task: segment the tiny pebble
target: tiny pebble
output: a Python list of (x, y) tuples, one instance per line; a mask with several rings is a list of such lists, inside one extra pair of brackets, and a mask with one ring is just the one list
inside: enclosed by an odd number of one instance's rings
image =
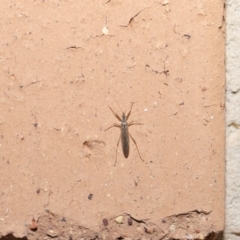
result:
[(128, 224), (130, 227), (133, 223), (132, 218), (130, 216), (128, 219)]
[(147, 227), (144, 227), (145, 233), (151, 234), (149, 233), (151, 233)]
[(104, 35), (108, 35), (109, 33), (109, 31), (107, 27), (105, 25), (102, 30), (102, 32)]
[(102, 221), (104, 226), (108, 226), (108, 221), (105, 217)]
[(119, 217), (115, 218), (115, 221), (120, 224), (123, 222), (123, 216), (117, 216)]
[(54, 238), (58, 236), (58, 233), (52, 230), (48, 230), (46, 234), (47, 235), (51, 237), (52, 238)]
[(35, 219), (33, 217), (32, 222), (33, 223), (29, 225), (29, 229), (32, 231), (36, 231), (38, 227), (38, 225)]
[(88, 197), (89, 200), (92, 200), (93, 194), (89, 194)]

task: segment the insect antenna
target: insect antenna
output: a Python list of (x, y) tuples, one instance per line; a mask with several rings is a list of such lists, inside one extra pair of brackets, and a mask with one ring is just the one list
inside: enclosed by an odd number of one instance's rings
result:
[(120, 109), (122, 113), (123, 113), (127, 112), (122, 110), (120, 105), (119, 104), (116, 100), (117, 99), (114, 99)]

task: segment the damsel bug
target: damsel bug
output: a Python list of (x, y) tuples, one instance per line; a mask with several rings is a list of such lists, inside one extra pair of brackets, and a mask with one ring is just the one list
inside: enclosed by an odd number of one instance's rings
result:
[(133, 125), (144, 125), (141, 123), (139, 123), (135, 121), (131, 121), (129, 124), (127, 121), (131, 113), (132, 109), (134, 103), (132, 101), (130, 108), (130, 109), (127, 115), (124, 114), (126, 113), (122, 111), (122, 118), (116, 113), (113, 110), (109, 105), (109, 107), (112, 112), (116, 118), (120, 121), (120, 124), (118, 124), (114, 123), (112, 126), (108, 127), (105, 131), (106, 131), (113, 127), (117, 127), (120, 128), (121, 132), (120, 136), (117, 143), (116, 155), (115, 164), (113, 165), (116, 165), (117, 159), (117, 152), (119, 143), (121, 137), (122, 148), (125, 158), (128, 158), (129, 154), (130, 147), (129, 146), (129, 135), (130, 137), (134, 143), (137, 149), (140, 159), (144, 162), (144, 161), (141, 156), (136, 142), (134, 138), (131, 135), (128, 130), (128, 126), (129, 127)]

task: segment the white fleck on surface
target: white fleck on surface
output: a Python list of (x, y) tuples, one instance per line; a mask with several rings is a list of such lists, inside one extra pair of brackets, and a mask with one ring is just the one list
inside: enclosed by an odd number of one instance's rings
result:
[(107, 27), (105, 25), (102, 30), (102, 32), (104, 35), (108, 35), (109, 33), (109, 31)]

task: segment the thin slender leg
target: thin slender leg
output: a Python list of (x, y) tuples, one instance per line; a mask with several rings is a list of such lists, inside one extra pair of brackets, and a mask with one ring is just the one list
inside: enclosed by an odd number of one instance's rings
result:
[(131, 113), (134, 102), (132, 102), (131, 105), (130, 109), (126, 117), (126, 119), (127, 121)]
[(131, 121), (128, 125), (128, 126), (137, 125), (145, 125), (143, 123), (139, 123), (135, 121)]
[(130, 133), (129, 134), (129, 135), (133, 141), (137, 149), (140, 159), (144, 162), (143, 158), (141, 156), (136, 142), (134, 138), (132, 137)]
[(106, 131), (113, 127), (116, 127), (121, 128), (121, 125), (115, 123), (103, 131)]
[(114, 166), (116, 166), (117, 158), (117, 153), (120, 140), (121, 135), (120, 134), (117, 144), (116, 153), (116, 157)]
[(116, 113), (115, 113), (111, 107), (109, 106), (108, 106), (116, 118), (121, 122), (122, 120), (120, 116)]

